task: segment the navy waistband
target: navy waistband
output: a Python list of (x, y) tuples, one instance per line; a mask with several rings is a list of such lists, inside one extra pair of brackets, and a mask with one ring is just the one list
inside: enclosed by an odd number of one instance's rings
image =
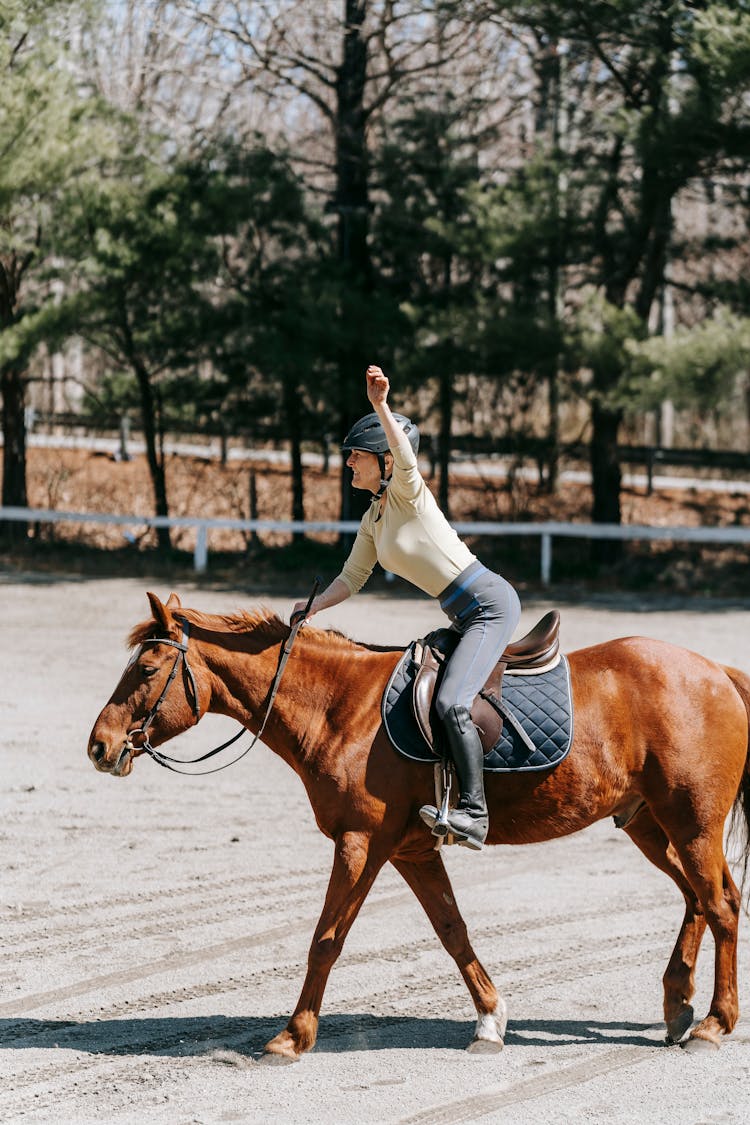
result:
[(439, 597), (439, 602), (442, 609), (450, 614), (460, 612), (461, 606), (471, 598), (471, 587), (475, 580), (484, 574), (488, 573), (488, 569), (476, 559), (444, 589)]

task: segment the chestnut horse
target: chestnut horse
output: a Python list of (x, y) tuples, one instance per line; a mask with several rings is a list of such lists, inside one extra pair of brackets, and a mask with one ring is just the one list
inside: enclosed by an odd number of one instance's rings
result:
[[(691, 1029), (686, 1047), (716, 1046), (738, 1021), (736, 960), (740, 898), (723, 853), (723, 827), (733, 806), (743, 830), (745, 870), (750, 852), (750, 763), (748, 759), (750, 676), (666, 643), (638, 637), (613, 640), (568, 655), (575, 715), (573, 746), (566, 758), (552, 771), (487, 776), (490, 817), (489, 844), (521, 844), (553, 839), (613, 815), (648, 859), (673, 879), (685, 899), (685, 915), (663, 979), (667, 1042), (680, 1042), (692, 1026), (695, 965), (707, 923), (715, 940), (714, 992), (708, 1015)], [(506, 1023), (505, 1005), (473, 951), (435, 840), (418, 817), (419, 807), (434, 800), (433, 769), (398, 756), (381, 724), (380, 697), (401, 652), (361, 645), (335, 632), (306, 627), (298, 636), (263, 733), (263, 741), (295, 770), (305, 785), (319, 828), (335, 842), (335, 858), (321, 917), (314, 933), (300, 999), (285, 1029), (265, 1046), (268, 1054), (294, 1060), (314, 1045), (325, 984), (349, 930), (381, 867), (389, 860), (415, 894), (464, 978), (478, 1015), (472, 1051), (500, 1050)], [(155, 747), (194, 725), (206, 711), (232, 716), (251, 732), (260, 730), (288, 626), (272, 613), (210, 615), (182, 607), (174, 594), (165, 605), (149, 593), (153, 619), (134, 628), (128, 640), (138, 648), (91, 732), (87, 753), (98, 770), (122, 777), (130, 773), (147, 734)], [(186, 621), (191, 630), (184, 661), (179, 653)]]

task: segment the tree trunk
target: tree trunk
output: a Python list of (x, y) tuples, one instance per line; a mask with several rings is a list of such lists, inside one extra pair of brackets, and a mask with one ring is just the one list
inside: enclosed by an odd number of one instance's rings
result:
[(368, 226), (368, 165), (366, 139), (366, 114), (364, 99), (367, 70), (367, 46), (362, 34), (368, 0), (345, 0), (345, 21), (342, 60), (337, 70), (336, 87), (336, 175), (335, 208), (338, 214), (338, 247), (340, 260), (352, 278), (363, 281), (370, 276), (370, 260), (367, 242)]
[(438, 489), (439, 505), (446, 518), (450, 520), (449, 487), (449, 472), (450, 468), (453, 406), (454, 395), (453, 376), (449, 366), (445, 364), (441, 368), (439, 379), (440, 411), (440, 431), (438, 448), (439, 468), (439, 482)]
[[(20, 371), (8, 367), (0, 377), (0, 387), (2, 391), (2, 428), (4, 441), (3, 453), (2, 505), (9, 507), (27, 507), (25, 403), (25, 382)], [(27, 537), (27, 525), (7, 521), (3, 524), (5, 540), (9, 542)]]
[[(292, 506), (291, 519), (296, 520), (304, 520), (304, 487), (302, 457), (301, 453), (302, 431), (299, 403), (299, 395), (296, 383), (291, 377), (286, 376), (283, 380), (283, 399), (287, 430), (291, 445), (291, 466)], [(303, 533), (293, 533), (297, 536), (303, 537)]]
[[(619, 428), (622, 420), (622, 411), (603, 407), (596, 399), (592, 407), (592, 436), (590, 450), (591, 460), (593, 502), (592, 517), (594, 523), (621, 523), (620, 491), (621, 487), (621, 475), (617, 449)], [(592, 540), (592, 559), (599, 564), (611, 564), (621, 557), (622, 545), (620, 540)]]
[[(345, 22), (341, 64), (337, 67), (335, 128), (336, 184), (332, 208), (338, 215), (338, 255), (342, 276), (341, 316), (345, 321), (361, 314), (362, 302), (371, 282), (371, 267), (368, 240), (369, 212), (365, 93), (367, 73), (367, 45), (362, 33), (367, 9), (367, 0), (345, 0)], [(339, 358), (339, 411), (342, 434), (363, 411), (355, 405), (358, 398), (355, 385), (362, 381), (364, 358), (355, 344), (343, 348)], [(341, 520), (350, 516), (350, 488), (348, 472), (342, 462), (340, 505)], [(354, 334), (347, 330), (343, 335), (351, 340)], [(348, 543), (349, 537), (343, 536), (342, 544)], [(348, 295), (352, 298), (350, 311)]]
[[(542, 139), (550, 165), (546, 177), (549, 193), (550, 236), (547, 247), (546, 306), (549, 326), (557, 329), (559, 322), (560, 288), (560, 272), (564, 265), (566, 244), (561, 227), (562, 218), (561, 197), (561, 139), (563, 128), (562, 70), (558, 39), (553, 35), (539, 50), (535, 63), (539, 83), (535, 125), (536, 132)], [(547, 390), (548, 411), (546, 476), (542, 478), (540, 461), (540, 488), (550, 494), (556, 493), (558, 485), (560, 448), (559, 429), (559, 372), (560, 358), (556, 347), (554, 353), (548, 356), (544, 363), (543, 374)]]
[(20, 371), (11, 368), (3, 371), (0, 380), (0, 386), (2, 390), (2, 426), (4, 442), (3, 451), (3, 473), (2, 502), (4, 506), (27, 507), (26, 466), (25, 391), (25, 382)]
[[(671, 229), (671, 197), (658, 178), (647, 168), (644, 174), (644, 185), (642, 189), (642, 223), (631, 251), (631, 260), (640, 266), (640, 282), (634, 303), (635, 311), (645, 324), (648, 320), (652, 304), (663, 282)], [(621, 477), (617, 449), (622, 410), (603, 407), (595, 398), (592, 410), (591, 464), (593, 499), (592, 519), (596, 523), (621, 523), (620, 491)], [(600, 564), (611, 564), (623, 556), (622, 540), (594, 540), (592, 546), (592, 558)], [(608, 301), (622, 308), (625, 302), (624, 292), (612, 288), (607, 294)], [(606, 394), (610, 388), (611, 376), (603, 383), (594, 372), (594, 385), (597, 392)]]
[[(138, 382), (141, 402), (141, 414), (147, 458), (154, 496), (155, 514), (161, 516), (169, 516), (164, 460), (157, 447), (157, 432), (154, 394), (148, 371), (136, 358), (131, 363)], [(166, 552), (171, 551), (171, 539), (169, 527), (160, 527), (156, 529), (159, 550)]]
[(556, 354), (551, 360), (547, 376), (548, 406), (548, 421), (546, 471), (546, 479), (540, 483), (546, 493), (553, 495), (557, 493), (559, 482), (560, 448), (560, 428), (559, 424), (560, 408), (559, 373)]
[[(2, 398), (3, 461), (2, 504), (9, 507), (27, 507), (25, 398), (26, 386), (23, 370), (18, 367), (7, 366), (0, 373), (0, 391)], [(14, 323), (18, 292), (23, 270), (13, 254), (9, 261), (0, 261), (0, 331)], [(4, 526), (6, 542), (26, 537), (28, 529), (25, 524), (8, 522)]]

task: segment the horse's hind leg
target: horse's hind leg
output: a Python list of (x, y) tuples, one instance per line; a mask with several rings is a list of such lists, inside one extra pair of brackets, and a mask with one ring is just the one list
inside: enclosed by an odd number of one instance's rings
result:
[(478, 1016), (474, 1037), (467, 1049), (475, 1053), (488, 1053), (502, 1050), (507, 1019), (506, 1006), (487, 973), (477, 958), (469, 941), (466, 925), (455, 902), (451, 885), (440, 854), (433, 850), (418, 860), (392, 859), (392, 864), (405, 880), (423, 907), (445, 949), (454, 958), (474, 1002)]
[(692, 1029), (689, 1042), (694, 1046), (707, 1042), (718, 1047), (722, 1036), (733, 1030), (739, 1015), (737, 980), (737, 948), (740, 896), (730, 874), (723, 851), (723, 831), (719, 828), (675, 844), (687, 878), (695, 890), (715, 943), (714, 991), (708, 1016)]
[(664, 996), (664, 1011), (668, 1043), (679, 1042), (693, 1023), (693, 1009), (690, 1003), (695, 992), (695, 968), (701, 943), (706, 927), (706, 920), (696, 894), (688, 880), (673, 846), (664, 832), (647, 808), (643, 808), (625, 830), (632, 840), (653, 864), (672, 878), (685, 898), (685, 913), (676, 943), (663, 978)]

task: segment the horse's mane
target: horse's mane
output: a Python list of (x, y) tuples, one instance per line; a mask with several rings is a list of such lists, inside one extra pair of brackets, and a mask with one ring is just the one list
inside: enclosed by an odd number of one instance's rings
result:
[(231, 614), (209, 614), (197, 610), (180, 608), (174, 615), (178, 618), (183, 617), (198, 629), (210, 633), (241, 635), (252, 634), (260, 643), (260, 648), (284, 641), (289, 633), (289, 626), (285, 624), (277, 614), (263, 607), (252, 612), (241, 611)]
[[(252, 648), (260, 651), (287, 639), (290, 628), (276, 613), (264, 607), (251, 612), (241, 611), (231, 614), (210, 614), (196, 610), (181, 607), (173, 611), (177, 619), (183, 618), (198, 629), (207, 633), (251, 637), (253, 641)], [(309, 625), (304, 628), (304, 637), (306, 641), (321, 645), (329, 649), (336, 646), (355, 650), (394, 651), (398, 646), (367, 645), (356, 642), (337, 630), (325, 630)], [(128, 646), (134, 647), (159, 635), (160, 625), (152, 618), (135, 626), (128, 636)]]

